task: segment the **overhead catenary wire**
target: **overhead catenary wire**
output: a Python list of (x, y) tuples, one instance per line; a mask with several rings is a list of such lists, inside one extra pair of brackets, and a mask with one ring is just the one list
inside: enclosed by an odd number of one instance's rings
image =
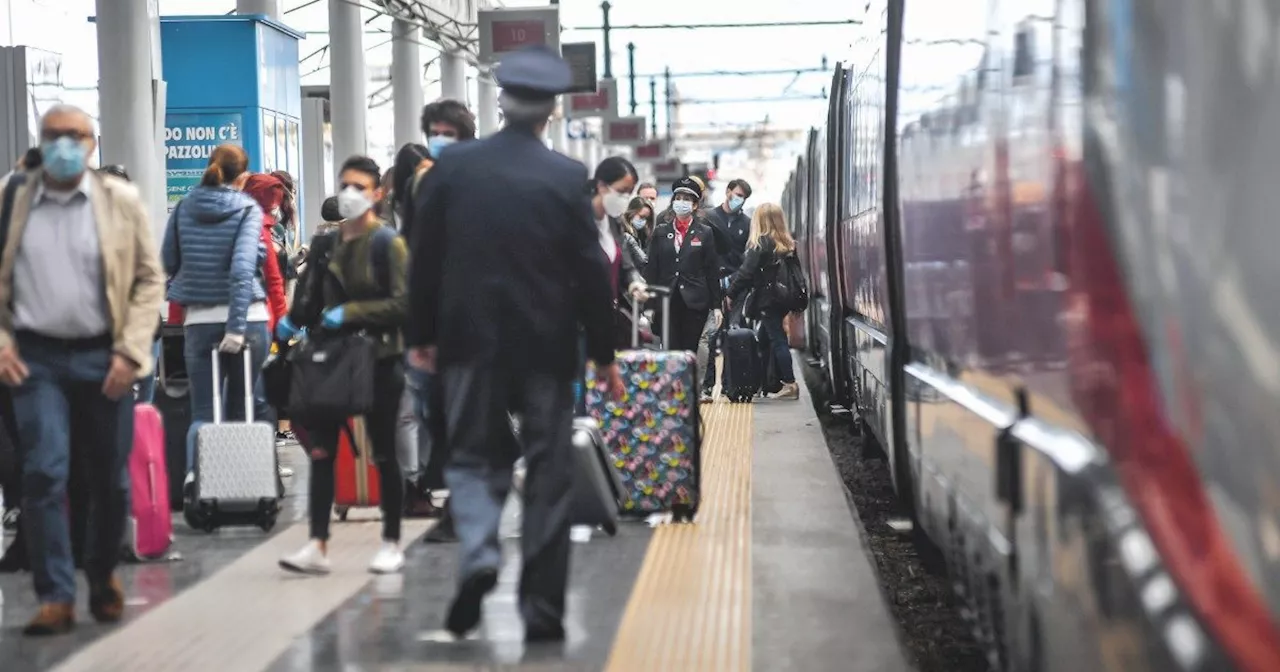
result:
[[(838, 20), (790, 21), (778, 22), (674, 24), (646, 24), (616, 25), (610, 24), (609, 30), (672, 30), (711, 29), (747, 29), (789, 27), (842, 26), (861, 25), (862, 21), (852, 19)], [(567, 29), (570, 30), (583, 31), (604, 30), (604, 26), (580, 26)]]

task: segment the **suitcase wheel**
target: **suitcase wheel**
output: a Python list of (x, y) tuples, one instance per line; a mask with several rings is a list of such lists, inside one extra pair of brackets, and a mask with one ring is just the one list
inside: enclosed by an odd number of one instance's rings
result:
[(270, 532), (276, 524), (277, 520), (277, 515), (274, 513), (263, 513), (259, 521), (258, 526), (265, 532)]
[(346, 521), (348, 517), (349, 511), (349, 507), (343, 506), (334, 507), (340, 521)]
[(672, 508), (672, 521), (676, 523), (693, 523), (694, 513), (693, 508), (686, 504), (675, 504)]
[(616, 536), (617, 532), (617, 526), (615, 522), (607, 522), (600, 526), (604, 532), (610, 537)]

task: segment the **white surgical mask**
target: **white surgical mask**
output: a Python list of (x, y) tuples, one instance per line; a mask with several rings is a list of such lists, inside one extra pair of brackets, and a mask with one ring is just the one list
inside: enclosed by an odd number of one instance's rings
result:
[(679, 216), (685, 216), (691, 213), (693, 208), (693, 204), (687, 201), (675, 201), (671, 207), (675, 214)]
[(339, 215), (345, 219), (353, 219), (362, 215), (373, 207), (373, 202), (362, 192), (354, 187), (346, 187), (337, 196)]
[(631, 198), (627, 195), (621, 194), (611, 190), (603, 195), (602, 201), (604, 210), (608, 216), (616, 218), (621, 216), (625, 211)]

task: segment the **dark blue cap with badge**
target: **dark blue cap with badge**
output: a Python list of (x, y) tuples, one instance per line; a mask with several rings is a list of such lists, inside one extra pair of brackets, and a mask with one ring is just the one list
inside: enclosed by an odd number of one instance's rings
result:
[(546, 101), (568, 91), (572, 85), (572, 72), (568, 63), (555, 53), (543, 46), (529, 46), (511, 53), (502, 58), (494, 72), (494, 78), (500, 87), (508, 94), (517, 98), (532, 101)]

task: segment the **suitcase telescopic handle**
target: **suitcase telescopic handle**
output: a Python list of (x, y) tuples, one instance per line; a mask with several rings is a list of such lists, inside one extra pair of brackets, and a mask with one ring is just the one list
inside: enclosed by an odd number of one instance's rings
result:
[[(662, 348), (669, 348), (669, 336), (671, 288), (657, 285), (649, 285), (644, 289), (647, 293), (662, 296)], [(632, 298), (632, 348), (640, 348), (640, 339), (639, 335), (641, 306), (643, 302), (638, 301)]]
[[(212, 351), (213, 423), (218, 425), (223, 422), (223, 408), (220, 363), (220, 350), (215, 346)], [(246, 422), (250, 423), (254, 422), (253, 381), (251, 374), (250, 346), (246, 342), (242, 349), (244, 386), (245, 390), (245, 414)]]

